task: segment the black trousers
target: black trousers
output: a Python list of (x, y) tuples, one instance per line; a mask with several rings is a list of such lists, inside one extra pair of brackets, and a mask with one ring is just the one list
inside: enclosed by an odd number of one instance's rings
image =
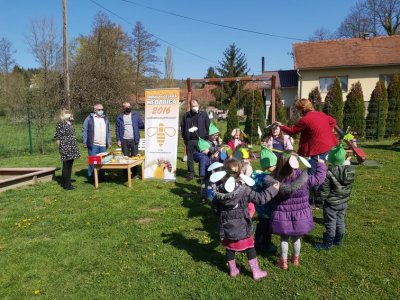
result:
[(193, 177), (194, 175), (194, 162), (193, 155), (196, 150), (197, 150), (198, 140), (188, 140), (186, 144), (187, 163), (188, 172), (187, 176), (189, 176)]
[[(246, 252), (248, 260), (250, 260), (256, 258), (256, 252), (254, 247), (250, 248), (249, 248), (241, 252)], [(226, 249), (226, 255), (227, 261), (230, 261), (235, 259), (235, 255), (236, 251), (228, 249)]]
[(74, 159), (69, 160), (63, 161), (62, 174), (62, 185), (63, 187), (67, 187), (71, 186), (71, 179), (72, 169), (74, 161)]
[[(135, 143), (134, 139), (123, 139), (121, 143), (121, 145), (122, 151), (124, 156), (129, 156), (127, 157), (136, 156), (138, 153), (138, 144)], [(132, 175), (135, 176), (136, 176), (138, 172), (138, 168), (137, 166), (132, 168)], [(127, 173), (127, 171), (125, 170), (123, 172), (125, 176)]]
[(138, 144), (135, 143), (134, 139), (123, 139), (121, 143), (122, 153), (123, 151), (124, 156), (129, 156), (127, 157), (136, 156), (138, 153)]

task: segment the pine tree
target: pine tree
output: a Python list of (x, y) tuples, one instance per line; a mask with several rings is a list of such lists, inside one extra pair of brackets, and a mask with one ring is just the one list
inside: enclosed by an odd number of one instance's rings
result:
[(360, 137), (363, 137), (365, 134), (365, 110), (363, 94), (361, 83), (358, 81), (357, 83), (353, 84), (350, 91), (347, 96), (346, 101), (344, 105), (344, 115), (343, 117), (344, 129), (347, 129), (349, 127), (353, 130), (357, 132)]
[[(287, 123), (286, 110), (285, 106), (284, 106), (281, 95), (281, 91), (280, 89), (276, 89), (275, 98), (275, 105), (276, 115), (275, 113), (276, 118), (275, 119), (280, 122), (284, 124), (286, 124)], [(267, 123), (270, 124), (272, 123), (272, 109), (270, 106), (268, 114), (268, 119)]]
[(389, 137), (396, 136), (400, 135), (400, 79), (398, 74), (394, 74), (392, 77), (392, 80), (388, 87), (388, 108), (387, 123), (385, 136)]
[[(381, 108), (383, 100), (385, 96), (384, 91), (382, 88), (382, 84), (378, 81), (373, 91), (372, 91), (368, 107), (368, 112), (366, 120), (366, 138), (372, 138), (376, 137), (381, 136), (382, 131), (381, 129), (383, 120), (382, 119), (381, 112), (382, 108)], [(379, 132), (378, 130), (379, 127)]]
[(313, 105), (315, 110), (320, 111), (322, 111), (323, 107), (322, 98), (318, 87), (317, 86), (313, 89), (312, 89), (308, 96)]
[(231, 134), (232, 130), (239, 127), (239, 120), (237, 114), (237, 103), (235, 98), (234, 97), (230, 103), (227, 118), (227, 130), (224, 136), (224, 141), (225, 143), (229, 141), (231, 138)]
[(324, 108), (323, 106), (323, 111), (331, 116), (336, 119), (337, 124), (341, 129), (343, 126), (343, 106), (344, 108), (343, 97), (339, 79), (335, 77), (334, 83), (331, 87), (325, 99)]
[(259, 125), (262, 130), (265, 126), (265, 112), (259, 107), (262, 107), (262, 96), (260, 90), (254, 90), (254, 97), (247, 97), (246, 102), (245, 111), (246, 109), (246, 119), (244, 132), (247, 134), (247, 142), (252, 143), (259, 143), (258, 127)]
[[(233, 77), (238, 77), (247, 76), (249, 71), (245, 55), (241, 51), (233, 42), (224, 52), (222, 61), (219, 62), (219, 66), (215, 67), (218, 77), (228, 78)], [(244, 104), (245, 94), (246, 92), (243, 88), (245, 84), (244, 82), (231, 82), (223, 84), (224, 104), (229, 105), (229, 100), (235, 98), (241, 108)], [(216, 98), (220, 97), (221, 93), (221, 87), (217, 86), (213, 91), (213, 93)]]

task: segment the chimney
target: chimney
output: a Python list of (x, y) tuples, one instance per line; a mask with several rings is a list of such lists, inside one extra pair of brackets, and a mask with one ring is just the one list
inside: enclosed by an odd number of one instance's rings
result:
[(263, 55), (262, 60), (262, 74), (265, 70), (265, 59)]

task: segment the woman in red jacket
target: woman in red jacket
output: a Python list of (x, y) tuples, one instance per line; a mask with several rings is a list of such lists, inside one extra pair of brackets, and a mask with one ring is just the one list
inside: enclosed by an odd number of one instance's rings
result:
[(306, 99), (300, 99), (296, 101), (295, 106), (302, 116), (294, 126), (290, 127), (283, 125), (281, 126), (281, 130), (290, 135), (301, 133), (300, 137), (298, 153), (301, 156), (306, 157), (310, 157), (311, 168), (309, 170), (309, 175), (314, 175), (315, 173), (319, 158), (326, 160), (326, 156), (331, 149), (339, 143), (333, 131), (336, 124), (336, 120), (327, 114), (315, 110), (310, 100)]

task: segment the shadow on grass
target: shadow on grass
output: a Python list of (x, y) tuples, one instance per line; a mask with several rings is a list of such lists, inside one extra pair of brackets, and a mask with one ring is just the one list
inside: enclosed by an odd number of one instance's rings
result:
[(305, 243), (309, 243), (307, 244), (313, 245), (317, 243), (322, 243), (323, 241), (322, 236), (320, 237), (318, 237), (310, 235), (305, 235), (305, 237), (304, 235), (302, 239)]
[(398, 146), (388, 145), (384, 145), (378, 144), (376, 145), (363, 145), (362, 148), (369, 149), (373, 149), (389, 151), (400, 152), (400, 147)]
[[(225, 256), (215, 249), (220, 245), (220, 239), (217, 233), (217, 219), (209, 203), (205, 203), (201, 202), (200, 191), (200, 184), (193, 180), (189, 182), (181, 182), (177, 181), (174, 188), (170, 191), (182, 198), (182, 206), (188, 209), (188, 218), (195, 219), (199, 219), (202, 225), (200, 228), (195, 228), (196, 231), (204, 231), (208, 234), (209, 240), (205, 242), (198, 239), (185, 237), (183, 233), (177, 232), (167, 234), (163, 232), (164, 243), (168, 243), (179, 249), (185, 250), (189, 254), (197, 261), (203, 261), (216, 266), (226, 273)], [(177, 169), (177, 177), (187, 170)]]

